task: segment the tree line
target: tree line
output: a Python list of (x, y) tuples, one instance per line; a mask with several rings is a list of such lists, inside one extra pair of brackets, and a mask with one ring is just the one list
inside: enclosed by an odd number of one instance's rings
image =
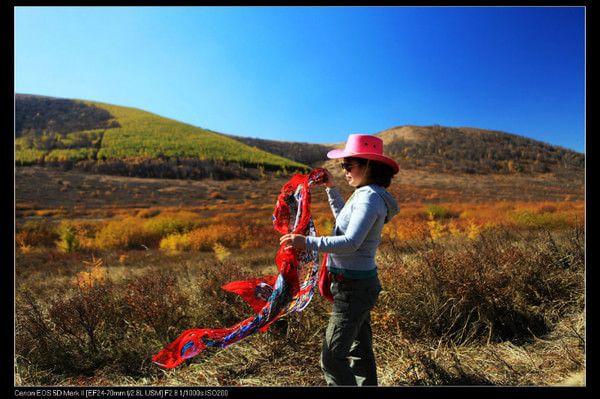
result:
[(411, 169), (425, 169), (434, 171), (457, 172), (474, 174), (501, 173), (542, 173), (549, 172), (557, 168), (571, 169), (575, 170), (583, 168), (585, 163), (584, 154), (543, 143), (515, 135), (499, 132), (470, 129), (451, 128), (436, 125), (429, 127), (421, 141), (399, 139), (386, 145), (386, 151), (397, 160), (402, 168)]
[(16, 94), (15, 99), (15, 137), (43, 135), (49, 136), (51, 132), (57, 135), (66, 135), (67, 133), (97, 129), (108, 129), (120, 126), (108, 111), (92, 105), (88, 105), (74, 100)]

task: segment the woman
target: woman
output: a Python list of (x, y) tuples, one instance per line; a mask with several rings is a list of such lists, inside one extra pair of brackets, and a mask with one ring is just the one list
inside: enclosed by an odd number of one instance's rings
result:
[(321, 367), (328, 385), (377, 385), (376, 363), (372, 348), (372, 338), (370, 315), (381, 289), (375, 262), (375, 253), (381, 239), (382, 228), (399, 210), (397, 202), (386, 189), (390, 185), (392, 177), (399, 171), (398, 163), (383, 154), (383, 141), (374, 135), (349, 135), (345, 148), (330, 151), (327, 156), (332, 159), (345, 159), (342, 164), (348, 184), (356, 189), (349, 200), (345, 203), (329, 172), (325, 183), (330, 205), (336, 220), (333, 236), (314, 237), (292, 234), (283, 235), (279, 242), (298, 249), (306, 248), (328, 253), (327, 264), (334, 302), (321, 353)]

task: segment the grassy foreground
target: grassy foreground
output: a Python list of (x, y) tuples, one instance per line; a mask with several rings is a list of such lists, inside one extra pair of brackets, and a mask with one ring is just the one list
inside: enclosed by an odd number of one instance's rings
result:
[[(223, 350), (209, 349), (176, 370), (163, 371), (152, 364), (149, 358), (187, 327), (227, 327), (251, 315), (251, 308), (235, 295), (219, 289), (229, 281), (275, 273), (274, 258), (275, 236), (267, 239), (266, 250), (248, 240), (228, 247), (217, 240), (210, 249), (160, 247), (159, 240), (148, 250), (124, 246), (84, 244), (84, 236), (71, 240), (79, 246), (68, 249), (69, 230), (64, 228), (58, 233), (63, 247), (19, 246), (16, 262), (16, 385), (170, 385), (316, 386), (325, 384), (317, 361), (331, 305), (316, 294), (306, 311), (276, 323), (267, 333), (259, 333)], [(407, 385), (580, 385), (585, 367), (585, 337), (584, 234), (581, 224), (561, 225), (495, 226), (470, 234), (436, 234), (436, 226), (429, 224), (430, 236), (401, 239), (388, 233), (377, 255), (383, 290), (372, 316), (374, 340), (380, 385), (390, 386)], [(171, 226), (154, 221), (143, 228), (183, 235), (203, 226)]]

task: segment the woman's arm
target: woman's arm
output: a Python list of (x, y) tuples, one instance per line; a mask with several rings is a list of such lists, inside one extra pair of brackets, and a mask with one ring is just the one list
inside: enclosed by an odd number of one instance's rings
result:
[(326, 187), (326, 191), (331, 209), (334, 216), (336, 220), (345, 203), (343, 198), (339, 190), (334, 186), (330, 187)]
[(322, 237), (307, 236), (305, 241), (306, 249), (334, 253), (352, 253), (359, 249), (379, 215), (380, 204), (378, 203), (383, 201), (377, 193), (362, 192), (357, 194), (354, 200), (353, 211), (347, 228), (345, 234), (337, 236), (320, 236)]

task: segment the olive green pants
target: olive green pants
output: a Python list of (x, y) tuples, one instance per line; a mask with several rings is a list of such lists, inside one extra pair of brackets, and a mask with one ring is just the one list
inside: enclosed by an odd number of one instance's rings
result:
[(334, 300), (332, 312), (326, 332), (321, 355), (321, 365), (327, 385), (377, 385), (376, 363), (372, 347), (372, 334), (370, 320), (370, 312), (374, 307), (381, 289), (380, 283), (377, 277), (367, 279), (331, 283), (331, 290)]

